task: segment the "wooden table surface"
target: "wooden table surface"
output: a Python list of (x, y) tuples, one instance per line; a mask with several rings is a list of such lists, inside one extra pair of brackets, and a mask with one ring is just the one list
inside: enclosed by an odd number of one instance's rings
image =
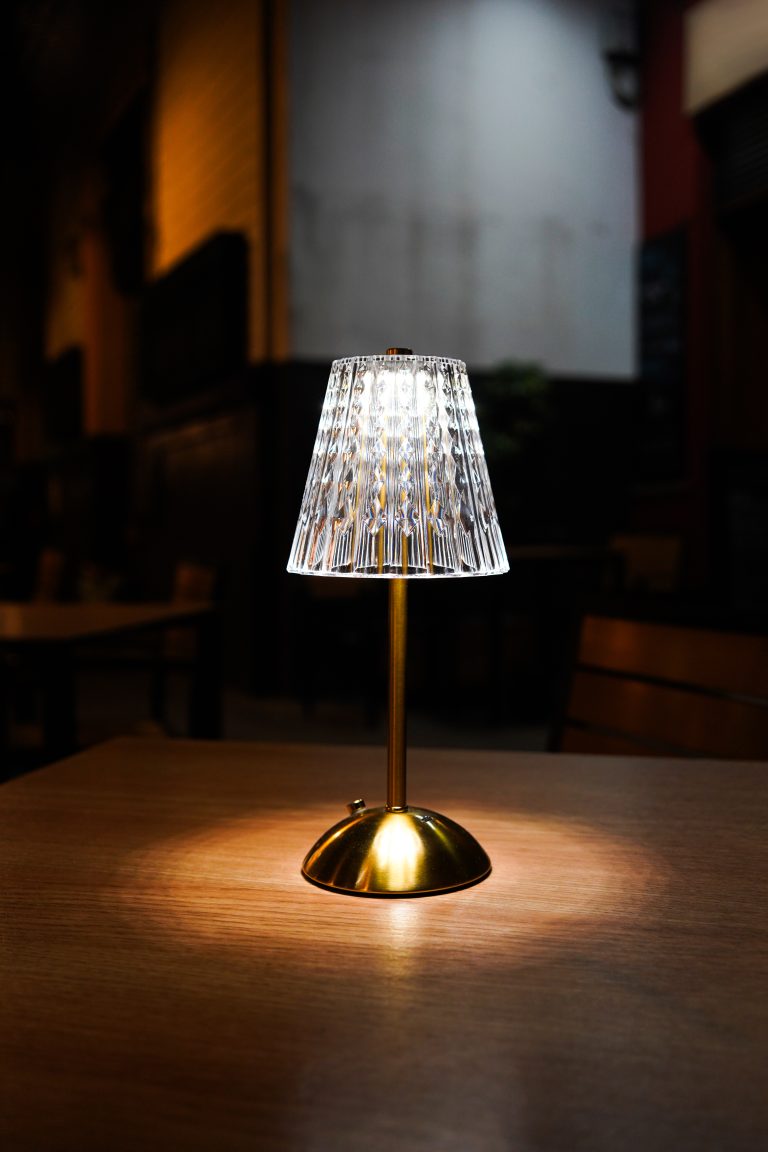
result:
[(175, 624), (214, 612), (216, 607), (211, 603), (172, 602), (116, 603), (65, 602), (45, 603), (1, 601), (0, 606), (0, 644), (24, 644), (62, 642), (77, 642), (164, 624)]
[(0, 1146), (10, 1152), (179, 1150), (329, 1152), (521, 1152), (525, 1150), (633, 1152), (755, 1152), (768, 1147), (768, 848), (768, 765), (413, 749), (410, 755), (410, 799), (463, 821), (488, 850), (494, 865), (489, 880), (459, 893), (414, 900), (374, 900), (336, 895), (309, 885), (298, 872), (304, 852), (357, 795), (374, 805), (383, 801), (385, 753), (375, 748), (125, 740), (111, 742), (0, 788), (3, 977), (0, 1001)]

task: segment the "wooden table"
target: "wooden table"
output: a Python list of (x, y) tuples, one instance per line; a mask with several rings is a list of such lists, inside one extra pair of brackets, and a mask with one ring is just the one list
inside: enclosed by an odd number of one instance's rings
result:
[[(160, 602), (130, 603), (20, 603), (0, 602), (0, 659), (5, 654), (21, 656), (34, 671), (34, 679), (42, 694), (43, 746), (48, 759), (69, 754), (77, 748), (77, 717), (75, 675), (75, 656), (77, 651), (95, 642), (131, 640), (141, 633), (160, 632), (170, 627), (190, 627), (196, 632), (196, 655), (192, 671), (188, 731), (190, 736), (216, 738), (221, 732), (220, 644), (218, 610), (212, 603)], [(0, 722), (0, 750), (3, 744), (3, 726)], [(0, 706), (2, 702), (2, 681), (0, 677)]]
[(459, 893), (414, 900), (374, 900), (336, 895), (309, 885), (298, 873), (304, 852), (355, 796), (382, 802), (385, 753), (374, 748), (221, 743), (124, 739), (12, 781), (0, 789), (3, 978), (0, 1002), (0, 1146), (13, 1152), (189, 1150), (283, 1152), (497, 1152), (607, 1150), (611, 1152), (758, 1152), (768, 1146), (767, 875), (768, 765), (416, 749), (411, 752), (411, 799), (461, 819), (489, 850), (494, 867), (489, 880)]

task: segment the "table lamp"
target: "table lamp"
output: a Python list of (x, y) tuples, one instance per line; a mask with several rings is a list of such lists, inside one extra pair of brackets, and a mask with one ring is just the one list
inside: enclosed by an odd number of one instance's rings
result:
[[(464, 362), (453, 359), (413, 354), (408, 348), (390, 348), (385, 355), (347, 357), (333, 362), (288, 565), (289, 572), (325, 577), (376, 578), (389, 580), (389, 661), (387, 799), (386, 806), (368, 809), (360, 799), (347, 806), (350, 814), (325, 833), (308, 852), (301, 870), (307, 880), (340, 893), (372, 896), (412, 896), (434, 894), (466, 887), (488, 876), (492, 864), (482, 847), (469, 832), (446, 816), (406, 804), (405, 675), (408, 580), (489, 575), (509, 570)], [(434, 636), (439, 646), (450, 645), (450, 620), (444, 620)]]

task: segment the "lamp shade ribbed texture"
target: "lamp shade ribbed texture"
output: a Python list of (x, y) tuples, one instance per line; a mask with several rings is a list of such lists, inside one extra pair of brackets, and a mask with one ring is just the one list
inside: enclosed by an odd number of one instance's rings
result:
[(419, 355), (379, 355), (344, 358), (333, 362), (288, 567), (289, 571), (312, 575), (406, 577), (490, 575), (509, 570), (465, 365), (459, 360)]

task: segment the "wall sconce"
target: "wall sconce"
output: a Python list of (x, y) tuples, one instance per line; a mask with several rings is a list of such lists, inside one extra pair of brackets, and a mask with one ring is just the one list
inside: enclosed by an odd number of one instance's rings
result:
[(604, 52), (604, 58), (613, 97), (616, 103), (627, 110), (636, 110), (640, 102), (639, 67), (639, 59), (637, 54), (621, 49), (615, 49)]
[(620, 107), (632, 111), (638, 108), (640, 101), (640, 58), (638, 47), (637, 15), (634, 3), (624, 1), (613, 4), (603, 16), (602, 55), (613, 99)]

